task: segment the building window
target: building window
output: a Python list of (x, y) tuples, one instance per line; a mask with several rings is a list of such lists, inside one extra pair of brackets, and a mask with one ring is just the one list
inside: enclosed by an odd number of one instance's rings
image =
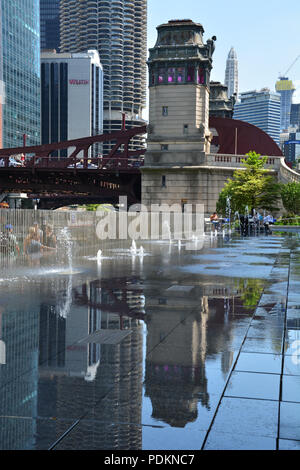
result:
[(184, 82), (184, 69), (183, 67), (179, 67), (178, 69), (177, 67), (177, 82), (180, 83)]
[(183, 132), (184, 134), (188, 134), (188, 124), (184, 124), (183, 127)]
[(162, 182), (161, 186), (164, 187), (166, 187), (166, 176), (164, 175), (162, 175)]
[(175, 79), (175, 68), (168, 68), (168, 83), (174, 83)]
[(190, 82), (194, 82), (195, 78), (195, 71), (194, 67), (190, 66), (189, 66), (187, 70), (187, 81)]
[(161, 146), (161, 150), (164, 151), (168, 151), (168, 145), (166, 144), (162, 144)]
[(168, 116), (168, 107), (167, 106), (163, 106), (162, 109), (162, 115), (164, 116)]
[(158, 81), (159, 83), (163, 83), (164, 82), (165, 70), (166, 69), (159, 69), (158, 77)]
[(201, 67), (199, 67), (198, 72), (198, 84), (204, 84), (205, 82), (205, 70)]

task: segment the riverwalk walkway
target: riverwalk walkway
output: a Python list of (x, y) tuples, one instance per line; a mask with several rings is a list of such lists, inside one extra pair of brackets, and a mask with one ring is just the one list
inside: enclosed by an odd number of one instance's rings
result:
[(271, 283), (264, 291), (246, 333), (228, 378), (213, 419), (202, 446), (203, 450), (300, 450), (300, 263), (300, 250), (296, 247), (281, 248), (270, 275)]

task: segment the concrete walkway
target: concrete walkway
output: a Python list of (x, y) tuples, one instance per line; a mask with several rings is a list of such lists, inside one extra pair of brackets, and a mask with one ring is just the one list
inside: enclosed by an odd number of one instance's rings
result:
[(272, 284), (265, 290), (249, 326), (233, 367), (229, 376), (213, 420), (201, 449), (211, 450), (300, 450), (300, 288), (300, 250), (289, 248), (281, 250), (272, 270), (271, 277)]

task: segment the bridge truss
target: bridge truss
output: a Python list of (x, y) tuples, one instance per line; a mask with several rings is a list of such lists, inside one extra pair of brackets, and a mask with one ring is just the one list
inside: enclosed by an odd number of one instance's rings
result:
[[(132, 150), (132, 141), (135, 136), (146, 134), (146, 125), (127, 130), (62, 142), (38, 146), (19, 147), (0, 150), (0, 193), (26, 193), (31, 198), (40, 199), (40, 208), (54, 208), (69, 204), (75, 204), (107, 202), (113, 203), (118, 201), (119, 196), (126, 195), (130, 204), (139, 201), (141, 188), (140, 168), (144, 162), (145, 147)], [(114, 143), (112, 149), (108, 155), (96, 154), (92, 147), (97, 147), (106, 142)], [(68, 156), (64, 158), (59, 156), (61, 151), (65, 151)], [(16, 166), (15, 160), (24, 161)]]

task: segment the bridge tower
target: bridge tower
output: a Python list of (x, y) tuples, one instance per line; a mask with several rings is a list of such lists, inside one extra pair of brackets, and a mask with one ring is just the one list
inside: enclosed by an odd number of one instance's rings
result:
[(215, 37), (203, 43), (203, 26), (190, 20), (172, 20), (157, 27), (158, 35), (156, 45), (149, 50), (150, 54), (148, 59), (149, 77), (149, 120), (147, 144), (147, 151), (145, 157), (145, 165), (142, 169), (142, 203), (148, 207), (152, 204), (167, 204), (204, 203), (203, 196), (203, 185), (207, 177), (204, 173), (200, 171), (200, 166), (205, 164), (205, 154), (210, 152), (210, 146), (211, 134), (209, 130), (209, 86)]

